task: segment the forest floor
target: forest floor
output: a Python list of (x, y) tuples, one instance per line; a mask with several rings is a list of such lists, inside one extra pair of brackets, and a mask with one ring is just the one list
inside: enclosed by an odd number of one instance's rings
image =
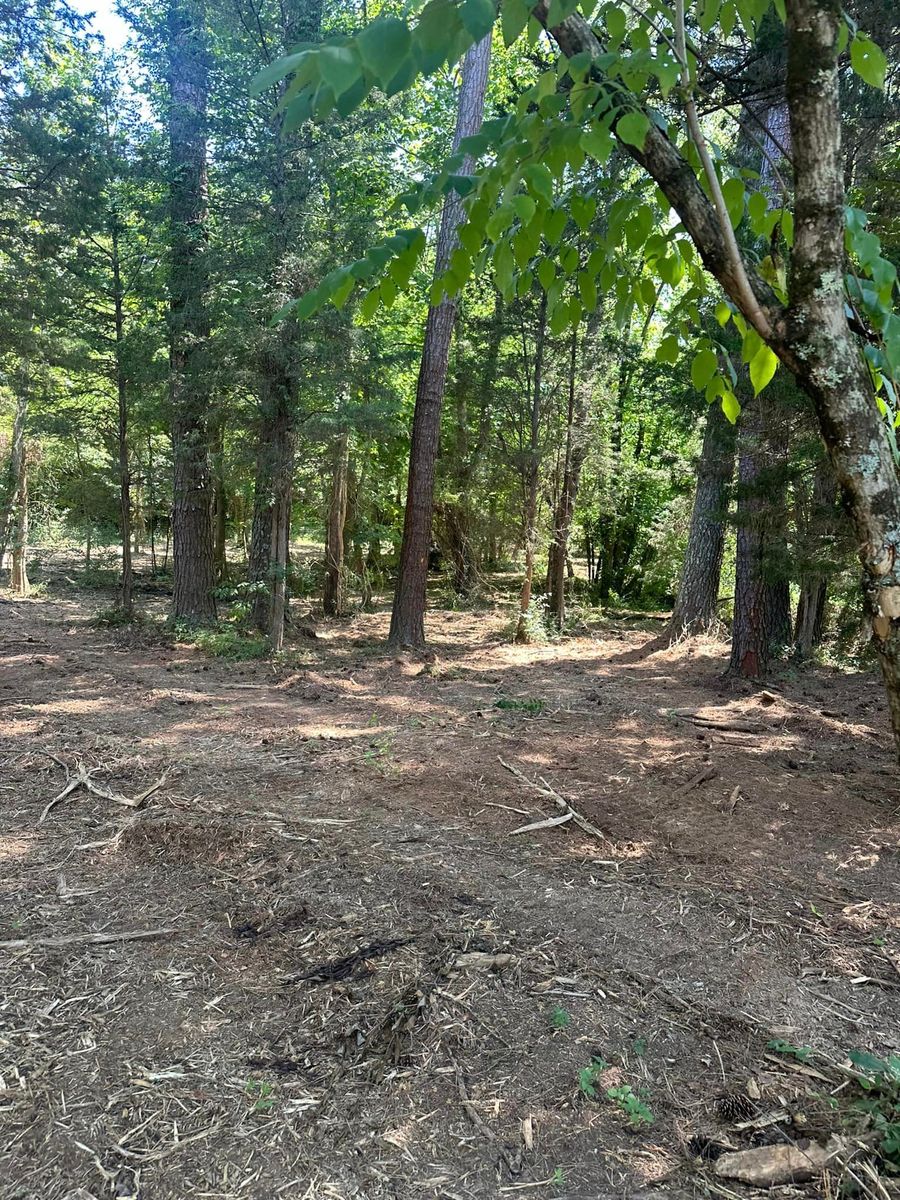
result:
[[(725, 645), (713, 643), (653, 651), (654, 621), (609, 617), (578, 637), (523, 648), (509, 644), (504, 612), (431, 612), (432, 658), (386, 652), (387, 611), (318, 624), (318, 638), (300, 640), (284, 663), (223, 661), (145, 631), (97, 628), (91, 616), (108, 598), (60, 586), (31, 601), (0, 600), (0, 1190), (2, 1200), (121, 1197), (174, 1198), (567, 1198), (747, 1196), (746, 1188), (715, 1176), (714, 1149), (820, 1136), (844, 1122), (848, 1050), (900, 1051), (900, 788), (879, 681), (872, 675), (786, 667), (764, 688), (724, 683)], [(82, 765), (99, 790), (132, 797), (162, 780), (138, 811), (78, 786), (50, 807)], [(533, 782), (564, 799), (585, 819), (517, 833), (516, 829), (565, 812)], [(774, 1188), (770, 1196), (823, 1196), (822, 1183)], [(735, 1111), (717, 1097), (746, 1095)], [(886, 1181), (865, 1194), (895, 1195)]]

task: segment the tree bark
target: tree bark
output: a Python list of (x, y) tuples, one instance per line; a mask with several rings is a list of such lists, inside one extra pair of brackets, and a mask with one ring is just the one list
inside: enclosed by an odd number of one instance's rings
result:
[[(442, 409), (452, 333), (457, 311), (457, 299), (446, 297), (437, 305), (429, 308), (418, 380), (411, 439), (404, 527), (389, 636), (389, 645), (421, 647), (425, 644), (424, 622), (428, 561), (434, 500), (434, 480)], [(474, 135), (481, 126), (489, 65), (491, 34), (467, 51), (463, 64), (456, 127), (453, 142), (454, 151), (464, 137)], [(436, 249), (435, 279), (444, 273), (457, 243), (457, 229), (463, 218), (462, 200), (454, 190), (446, 195)], [(471, 173), (473, 160), (467, 156), (460, 169), (461, 174)]]
[(697, 483), (686, 549), (677, 598), (667, 633), (670, 645), (686, 637), (716, 633), (720, 626), (717, 609), (730, 487), (734, 476), (736, 429), (725, 417), (719, 405), (713, 405), (708, 410), (702, 448), (697, 470)]
[[(801, 660), (809, 659), (821, 642), (824, 634), (828, 581), (827, 574), (809, 568), (814, 565), (811, 560), (806, 568), (801, 570), (799, 595), (794, 630), (794, 647), (796, 656)], [(817, 465), (813, 478), (809, 508), (806, 518), (798, 521), (798, 532), (806, 544), (811, 542), (815, 550), (811, 558), (820, 560), (824, 553), (820, 540), (822, 533), (827, 537), (833, 532), (836, 491), (834, 480), (828, 462), (824, 460)]]
[(227, 528), (228, 506), (224, 464), (224, 445), (225, 425), (224, 418), (220, 415), (212, 425), (211, 440), (211, 463), (213, 492), (212, 503), (213, 537), (213, 553), (215, 577), (220, 582), (226, 579), (228, 574), (227, 553)]
[(18, 510), (17, 506), (21, 487), (21, 481), (25, 473), (25, 430), (28, 413), (28, 397), (29, 383), (27, 373), (23, 368), (22, 385), (18, 393), (10, 446), (10, 455), (5, 479), (0, 512), (0, 570), (11, 541), (15, 541), (18, 518)]
[(205, 13), (203, 0), (169, 0), (169, 111), (171, 256), (169, 279), (170, 301), (170, 382), (174, 475), (172, 528), (174, 575), (173, 618), (195, 622), (215, 621), (216, 615), (208, 431), (211, 365), (207, 348), (210, 329), (206, 300), (208, 285), (206, 256), (208, 200), (206, 124), (208, 84), (204, 29)]
[(283, 619), (286, 608), (286, 581), (292, 500), (293, 470), (296, 438), (292, 381), (274, 363), (261, 373), (263, 417), (258, 444), (249, 566), (249, 579), (254, 586), (251, 619), (254, 626), (280, 645), (283, 638)]
[(349, 453), (349, 435), (345, 432), (338, 437), (334, 446), (329, 508), (326, 532), (325, 558), (326, 568), (323, 605), (326, 616), (345, 616), (344, 531), (347, 513)]
[(119, 248), (120, 229), (118, 215), (114, 211), (111, 226), (115, 351), (115, 370), (118, 407), (117, 441), (119, 483), (120, 533), (122, 552), (122, 564), (120, 590), (120, 604), (123, 614), (130, 620), (133, 614), (132, 524), (131, 483), (128, 443), (128, 425), (129, 419), (127, 385), (124, 360), (124, 296)]
[(566, 617), (566, 590), (568, 577), (568, 545), (583, 465), (588, 451), (589, 418), (594, 379), (594, 367), (598, 360), (593, 344), (599, 322), (600, 308), (589, 321), (579, 357), (577, 345), (577, 334), (572, 334), (566, 436), (562, 480), (553, 520), (553, 537), (548, 558), (548, 609), (557, 628), (563, 629)]
[[(746, 259), (739, 272), (714, 209), (699, 184), (694, 171), (662, 129), (651, 121), (642, 147), (623, 143), (623, 148), (649, 173), (678, 213), (705, 266), (794, 376), (813, 402), (822, 438), (855, 526), (863, 574), (863, 596), (886, 689), (895, 741), (900, 752), (900, 481), (882, 417), (875, 404), (871, 378), (859, 344), (847, 322), (844, 301), (844, 200), (838, 65), (842, 12), (840, 0), (786, 0), (788, 57), (787, 86), (794, 163), (795, 205), (789, 305), (785, 308)], [(574, 13), (549, 31), (568, 58), (587, 49), (596, 61), (604, 49), (584, 18)], [(537, 20), (549, 28), (547, 0), (541, 0), (533, 11)], [(740, 274), (748, 278), (754, 302), (749, 304)]]
[(765, 497), (759, 484), (765, 436), (760, 405), (758, 401), (743, 412), (739, 439), (735, 594), (731, 654), (729, 672), (752, 679), (764, 678), (767, 673), (771, 642), (771, 590), (764, 577), (767, 517)]
[(538, 491), (540, 464), (540, 423), (542, 414), (543, 386), (543, 363), (546, 337), (547, 295), (542, 290), (535, 339), (535, 351), (530, 412), (528, 453), (524, 476), (524, 498), (523, 527), (525, 554), (525, 574), (520, 594), (519, 611), (514, 641), (518, 644), (528, 644), (531, 640), (528, 618), (532, 595), (537, 533)]

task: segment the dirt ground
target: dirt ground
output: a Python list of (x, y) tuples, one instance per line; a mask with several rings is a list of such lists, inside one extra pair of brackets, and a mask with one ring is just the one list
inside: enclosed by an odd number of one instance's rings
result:
[[(504, 639), (504, 613), (432, 612), (433, 661), (385, 652), (386, 611), (318, 625), (319, 638), (298, 640), (285, 663), (223, 661), (142, 633), (97, 628), (90, 620), (105, 598), (63, 589), (30, 601), (0, 600), (0, 1196), (4, 1200), (118, 1198), (544, 1198), (748, 1196), (714, 1175), (715, 1149), (828, 1134), (836, 1119), (826, 1097), (847, 1087), (833, 1071), (851, 1049), (900, 1052), (900, 789), (879, 682), (873, 675), (784, 668), (764, 689), (724, 684), (725, 646), (713, 643), (654, 653), (652, 621), (609, 618), (581, 637), (521, 648)], [(777, 1196), (826, 1195), (817, 1183), (776, 1188)], [(575, 808), (581, 819), (515, 832)], [(118, 802), (159, 782), (138, 810)], [(778, 1051), (772, 1041), (813, 1048), (808, 1058)], [(629, 1094), (647, 1115), (629, 1123)], [(101, 793), (78, 784), (79, 763)], [(720, 1097), (746, 1096), (736, 1115)]]

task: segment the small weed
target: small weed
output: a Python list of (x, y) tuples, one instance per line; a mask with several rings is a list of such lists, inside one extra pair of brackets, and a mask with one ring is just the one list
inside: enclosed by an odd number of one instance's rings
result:
[(116, 606), (99, 609), (93, 619), (92, 624), (99, 628), (117, 628), (140, 623), (140, 616), (136, 613), (128, 614), (120, 607)]
[(891, 1056), (884, 1060), (866, 1052), (851, 1051), (848, 1056), (853, 1065), (859, 1073), (857, 1081), (864, 1095), (852, 1105), (854, 1110), (867, 1116), (878, 1138), (877, 1150), (882, 1159), (884, 1167), (893, 1174), (900, 1173), (900, 1056)]
[(615, 1102), (627, 1117), (631, 1126), (635, 1128), (648, 1127), (653, 1124), (655, 1119), (653, 1113), (640, 1094), (635, 1093), (630, 1085), (626, 1084), (607, 1089), (606, 1094), (607, 1099)]
[[(645, 1101), (645, 1093), (635, 1093), (630, 1084), (620, 1084), (606, 1089), (603, 1093), (606, 1099), (616, 1104), (628, 1118), (630, 1125), (634, 1128), (648, 1127), (654, 1123), (654, 1115)], [(595, 1101), (601, 1097), (597, 1086), (603, 1074), (608, 1068), (609, 1064), (601, 1058), (593, 1057), (589, 1066), (579, 1071), (578, 1080), (579, 1088), (583, 1095)]]
[(552, 1028), (559, 1030), (567, 1028), (571, 1022), (571, 1016), (565, 1009), (557, 1005), (551, 1010), (550, 1017)]
[(275, 1106), (277, 1102), (274, 1086), (268, 1082), (252, 1079), (247, 1081), (245, 1088), (245, 1095), (252, 1101), (251, 1112), (255, 1114), (262, 1114), (270, 1112)]
[(506, 711), (522, 712), (531, 715), (539, 715), (545, 710), (546, 704), (541, 698), (518, 698), (501, 696), (494, 702), (494, 707)]
[(556, 1167), (552, 1173), (549, 1180), (549, 1185), (560, 1187), (565, 1185), (566, 1181), (565, 1173), (561, 1167)]
[(780, 1039), (773, 1039), (767, 1043), (767, 1048), (776, 1053), (791, 1057), (802, 1063), (805, 1062), (812, 1052), (811, 1047), (799, 1047)]
[(633, 1040), (632, 1047), (635, 1055), (640, 1058), (646, 1054), (647, 1046), (647, 1040), (643, 1037), (638, 1037)]

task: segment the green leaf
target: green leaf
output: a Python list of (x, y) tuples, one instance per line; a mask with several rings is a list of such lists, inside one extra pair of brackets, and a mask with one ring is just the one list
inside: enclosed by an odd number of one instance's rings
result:
[(549, 169), (542, 163), (531, 163), (523, 172), (523, 178), (529, 188), (537, 198), (545, 201), (548, 205), (552, 203), (553, 197), (553, 180)]
[(556, 273), (554, 264), (550, 259), (544, 258), (539, 263), (537, 269), (537, 275), (540, 283), (545, 292), (549, 290), (556, 278)]
[(356, 280), (348, 273), (348, 277), (334, 289), (330, 298), (331, 302), (338, 311), (342, 309), (354, 288)]
[(316, 289), (306, 293), (298, 300), (295, 310), (295, 315), (297, 319), (301, 321), (306, 319), (315, 313), (321, 306), (327, 297), (321, 295), (320, 290)]
[(722, 185), (722, 191), (729, 217), (733, 228), (737, 228), (744, 216), (744, 206), (745, 186), (743, 180), (738, 177), (733, 177), (724, 181)]
[(607, 127), (596, 125), (581, 134), (580, 143), (583, 151), (601, 165), (605, 165), (611, 154), (613, 146), (613, 139)]
[(405, 21), (395, 17), (379, 17), (363, 29), (355, 40), (363, 63), (375, 76), (379, 83), (384, 87), (397, 73), (398, 63), (409, 55), (412, 45), (411, 34)]
[(581, 231), (586, 232), (589, 228), (594, 218), (598, 204), (594, 197), (585, 197), (575, 192), (571, 198), (570, 205), (572, 216)]
[(679, 361), (680, 355), (680, 348), (677, 336), (673, 335), (669, 335), (661, 342), (656, 351), (655, 357), (657, 361), (671, 365), (675, 365)]
[(727, 391), (722, 395), (721, 406), (723, 412), (725, 416), (731, 424), (735, 424), (741, 411), (741, 406), (735, 394), (731, 391)]
[(524, 194), (517, 194), (510, 202), (516, 214), (525, 225), (531, 220), (535, 213), (536, 209), (536, 201), (531, 197)]
[(348, 46), (324, 45), (319, 52), (319, 62), (322, 79), (328, 84), (334, 93), (335, 98), (339, 97), (358, 81), (360, 74), (360, 63), (352, 48)]
[(643, 112), (635, 111), (628, 111), (617, 122), (615, 129), (616, 136), (622, 141), (642, 151), (650, 126), (649, 120)]
[(729, 305), (725, 301), (721, 301), (716, 305), (715, 314), (717, 322), (721, 327), (727, 325), (732, 315), (732, 311)]
[(567, 212), (563, 209), (555, 209), (546, 216), (544, 233), (548, 243), (555, 246), (559, 241), (567, 224), (568, 216)]
[(366, 295), (360, 303), (358, 312), (361, 319), (368, 321), (373, 317), (379, 307), (380, 299), (379, 288), (374, 286)]
[(627, 24), (627, 19), (624, 10), (616, 7), (608, 7), (605, 12), (605, 21), (607, 30), (611, 38), (615, 40), (621, 40), (625, 36)]
[(852, 67), (858, 76), (871, 86), (884, 91), (887, 65), (886, 56), (878, 45), (863, 33), (856, 33), (850, 45), (850, 58)]
[(250, 86), (251, 94), (257, 95), (280, 81), (296, 69), (310, 52), (305, 50), (281, 58), (263, 68), (254, 78)]
[(550, 0), (547, 21), (548, 27), (552, 28), (560, 24), (569, 16), (573, 13), (578, 6), (578, 0)]
[(695, 388), (702, 391), (716, 374), (718, 365), (716, 353), (712, 349), (704, 348), (694, 358), (691, 365), (691, 379)]
[(489, 33), (493, 26), (496, 16), (496, 10), (492, 0), (464, 0), (459, 11), (463, 25), (475, 42), (479, 41)]
[(501, 9), (501, 26), (505, 45), (509, 46), (519, 37), (527, 24), (531, 11), (531, 7), (526, 0), (504, 0)]
[(749, 364), (750, 379), (754, 390), (754, 395), (758, 395), (769, 383), (777, 370), (778, 358), (764, 342), (755, 353)]

